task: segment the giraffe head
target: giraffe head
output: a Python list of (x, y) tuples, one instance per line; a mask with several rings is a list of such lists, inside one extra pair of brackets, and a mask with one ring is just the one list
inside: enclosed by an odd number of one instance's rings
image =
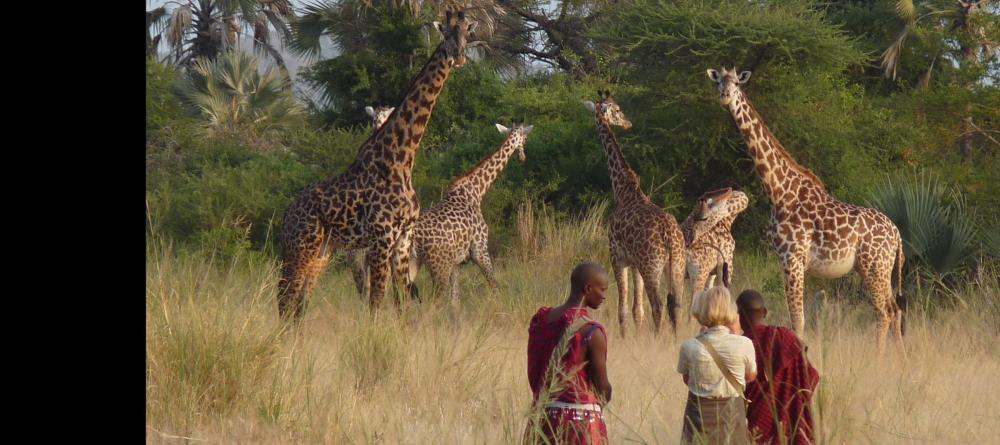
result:
[(748, 204), (748, 198), (743, 192), (734, 190), (730, 188), (726, 188), (703, 193), (690, 216), (694, 221), (692, 229), (687, 235), (691, 238), (685, 241), (689, 244), (693, 242), (716, 226), (719, 222), (728, 217), (736, 215), (745, 210)]
[(497, 122), (496, 127), (500, 133), (507, 135), (507, 139), (505, 140), (505, 144), (512, 144), (520, 162), (525, 162), (526, 158), (524, 148), (527, 136), (533, 131), (533, 125), (524, 127), (522, 122), (516, 122), (511, 129), (498, 123)]
[(734, 98), (740, 94), (740, 84), (746, 84), (751, 76), (751, 71), (744, 71), (737, 74), (735, 66), (732, 71), (728, 71), (723, 67), (721, 72), (710, 68), (706, 71), (708, 76), (718, 87), (720, 94), (720, 102), (723, 107), (728, 107)]
[(395, 107), (381, 106), (376, 107), (366, 106), (365, 110), (368, 115), (373, 118), (374, 125), (376, 130), (380, 128), (386, 121), (395, 109)]
[(445, 22), (434, 21), (434, 26), (442, 34), (443, 42), (442, 44), (446, 52), (448, 60), (452, 67), (457, 68), (462, 66), (467, 61), (464, 52), (469, 35), (473, 33), (478, 23), (478, 22), (467, 19), (464, 10), (454, 11), (446, 10)]
[(627, 119), (617, 103), (613, 99), (609, 90), (598, 91), (599, 99), (597, 104), (588, 100), (584, 102), (585, 107), (590, 111), (595, 113), (598, 117), (606, 122), (610, 125), (616, 125), (628, 130), (633, 124)]

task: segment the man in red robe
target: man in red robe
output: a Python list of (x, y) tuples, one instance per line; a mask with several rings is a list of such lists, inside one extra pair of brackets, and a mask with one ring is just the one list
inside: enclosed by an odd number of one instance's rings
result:
[(768, 313), (762, 295), (753, 289), (747, 289), (738, 296), (737, 303), (741, 323), (746, 329), (743, 335), (751, 339), (755, 348), (758, 373), (757, 379), (746, 387), (745, 395), (750, 401), (747, 411), (748, 424), (758, 443), (778, 445), (789, 444), (802, 445), (815, 443), (813, 422), (810, 404), (819, 380), (818, 373), (807, 360), (804, 347), (793, 330), (783, 327), (766, 325), (764, 321)]
[(571, 274), (571, 293), (562, 306), (540, 308), (530, 321), (527, 354), (528, 379), (533, 395), (533, 410), (525, 435), (525, 443), (607, 445), (607, 429), (601, 407), (611, 399), (612, 387), (608, 381), (606, 365), (607, 341), (605, 328), (598, 322), (589, 318), (588, 309), (597, 309), (604, 301), (609, 279), (607, 272), (598, 264), (584, 263), (577, 266)]

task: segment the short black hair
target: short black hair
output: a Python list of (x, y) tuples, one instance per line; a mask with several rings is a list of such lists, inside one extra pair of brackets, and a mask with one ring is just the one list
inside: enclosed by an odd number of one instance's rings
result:
[(766, 307), (763, 296), (757, 291), (753, 289), (746, 289), (738, 296), (736, 301), (739, 312), (748, 315), (766, 309)]
[(576, 293), (581, 292), (587, 284), (593, 281), (599, 275), (607, 276), (607, 272), (601, 265), (591, 262), (584, 262), (576, 266), (571, 273), (571, 292)]

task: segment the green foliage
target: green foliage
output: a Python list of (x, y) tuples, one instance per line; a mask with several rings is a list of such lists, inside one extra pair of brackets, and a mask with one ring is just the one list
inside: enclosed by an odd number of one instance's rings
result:
[[(910, 39), (895, 83), (883, 79), (875, 57), (896, 34), (882, 25), (898, 19), (889, 2), (850, 1), (822, 5), (806, 0), (766, 4), (732, 0), (630, 1), (628, 7), (603, 7), (587, 30), (608, 78), (578, 78), (556, 71), (504, 78), (495, 64), (474, 60), (453, 71), (437, 103), (414, 164), (413, 181), (424, 209), (436, 203), (449, 183), (497, 148), (502, 139), (492, 124), (519, 118), (536, 127), (526, 143), (527, 163), (512, 161), (484, 200), (483, 211), (491, 230), (491, 249), (495, 252), (515, 243), (517, 206), (529, 200), (562, 217), (607, 199), (611, 194), (606, 162), (591, 115), (580, 102), (595, 99), (597, 89), (610, 88), (634, 126), (629, 130), (615, 129), (624, 154), (654, 202), (683, 220), (697, 196), (710, 189), (731, 186), (747, 192), (752, 203), (733, 228), (741, 246), (769, 249), (763, 237), (770, 207), (730, 115), (718, 104), (718, 92), (705, 77), (704, 69), (725, 66), (754, 71), (745, 91), (794, 159), (816, 172), (837, 198), (854, 203), (864, 202), (882, 172), (920, 165), (965, 195), (973, 219), (985, 234), (999, 230), (995, 209), (1000, 207), (1000, 169), (995, 169), (1000, 137), (1000, 91), (995, 66), (971, 86), (958, 82), (960, 74), (953, 63), (938, 62), (930, 89), (912, 88), (923, 71), (907, 64), (930, 39)], [(425, 27), (427, 13), (414, 15), (402, 8), (343, 1), (354, 9), (319, 8), (296, 22), (296, 38), (331, 36), (343, 51), (336, 58), (316, 63), (305, 77), (325, 84), (333, 102), (322, 119), (328, 130), (292, 128), (250, 136), (236, 132), (207, 137), (182, 116), (180, 103), (167, 92), (174, 71), (154, 63), (147, 63), (147, 196), (154, 219), (170, 237), (224, 253), (268, 246), (285, 206), (307, 183), (342, 172), (372, 130), (364, 105), (396, 104), (436, 42), (437, 32)], [(960, 137), (973, 135), (972, 163), (962, 163), (955, 146)], [(970, 117), (979, 130), (963, 130), (963, 118)]]
[(285, 72), (271, 66), (260, 73), (257, 59), (249, 54), (233, 51), (213, 60), (207, 59), (197, 59), (192, 68), (177, 84), (177, 92), (193, 108), (209, 120), (211, 126), (222, 130), (231, 130), (241, 127), (247, 127), (258, 130), (265, 130), (293, 125), (300, 123), (304, 111), (290, 92), (290, 81)]
[(182, 105), (179, 99), (173, 94), (172, 87), (175, 81), (175, 72), (168, 66), (161, 64), (150, 58), (146, 58), (146, 131), (148, 139), (151, 132), (168, 125), (169, 122), (181, 116), (182, 112)]
[(886, 177), (876, 188), (872, 195), (872, 205), (881, 210), (895, 223), (903, 239), (904, 253), (911, 264), (941, 280), (961, 270), (978, 251), (980, 241), (972, 213), (961, 193), (925, 173), (905, 172)]

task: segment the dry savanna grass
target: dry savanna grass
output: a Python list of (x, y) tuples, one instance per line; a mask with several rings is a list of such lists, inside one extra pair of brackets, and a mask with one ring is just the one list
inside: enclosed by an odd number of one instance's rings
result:
[[(531, 252), (510, 252), (499, 259), (497, 277), (503, 287), (500, 295), (492, 295), (474, 266), (462, 270), (462, 306), (456, 310), (441, 302), (408, 303), (397, 313), (390, 304), (374, 319), (354, 292), (348, 272), (335, 264), (322, 278), (299, 331), (285, 331), (279, 323), (275, 304), (276, 262), (253, 255), (235, 257), (224, 264), (153, 239), (147, 256), (146, 289), (147, 443), (381, 443), (516, 444), (531, 406), (525, 359), (528, 320), (539, 306), (561, 304), (568, 291), (568, 272), (577, 261), (590, 259), (609, 264), (600, 207), (570, 220), (560, 220), (542, 210), (532, 224), (533, 239), (520, 234)], [(809, 281), (810, 296), (822, 284), (829, 296), (807, 300), (809, 355), (822, 378), (814, 403), (820, 444), (999, 443), (1000, 417), (996, 411), (1000, 373), (1000, 306), (995, 272), (990, 286), (969, 285), (943, 301), (931, 301), (929, 296), (912, 296), (907, 322), (907, 358), (892, 347), (880, 358), (874, 348), (874, 315), (869, 302), (857, 295), (856, 276), (836, 285)], [(616, 288), (613, 283), (605, 306), (593, 314), (610, 328), (609, 372), (615, 395), (606, 410), (611, 443), (676, 443), (679, 439), (686, 389), (675, 371), (679, 342), (696, 331), (695, 325), (681, 325), (679, 335), (652, 336), (650, 326), (628, 338), (616, 335)], [(734, 290), (754, 286), (767, 294), (773, 323), (787, 322), (776, 257), (744, 252), (736, 260)], [(420, 285), (429, 286), (426, 272), (421, 272)]]

